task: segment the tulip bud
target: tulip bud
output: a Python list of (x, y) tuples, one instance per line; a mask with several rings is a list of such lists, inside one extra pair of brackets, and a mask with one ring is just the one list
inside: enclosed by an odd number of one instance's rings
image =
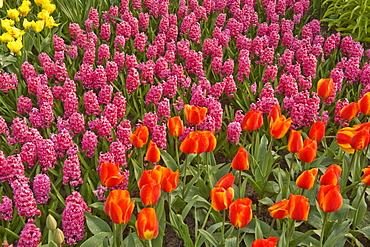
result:
[(57, 223), (55, 219), (52, 215), (48, 214), (47, 218), (46, 219), (46, 225), (47, 229), (51, 230), (55, 230), (57, 227)]
[(63, 231), (58, 228), (56, 230), (55, 228), (54, 235), (54, 241), (55, 243), (60, 245), (61, 244), (64, 242), (64, 235)]

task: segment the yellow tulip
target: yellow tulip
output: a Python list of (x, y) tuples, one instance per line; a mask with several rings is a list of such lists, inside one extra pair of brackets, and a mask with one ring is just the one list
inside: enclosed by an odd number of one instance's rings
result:
[(38, 19), (45, 20), (49, 17), (49, 12), (47, 10), (43, 9), (42, 11), (37, 14)]
[(2, 42), (6, 42), (5, 43), (11, 42), (15, 40), (13, 36), (9, 33), (7, 32), (8, 33), (3, 33), (0, 37), (0, 41)]
[(32, 1), (27, 0), (23, 0), (22, 3), (22, 5), (26, 5), (24, 6), (30, 7), (32, 3), (30, 2)]
[(8, 43), (7, 46), (13, 53), (18, 53), (23, 47), (22, 41), (19, 39), (15, 41), (13, 41)]
[(0, 0), (0, 8), (4, 7), (3, 6), (3, 0)]
[(20, 14), (18, 10), (14, 9), (10, 9), (8, 10), (7, 11), (8, 17), (13, 20), (19, 21), (19, 14)]
[(23, 22), (23, 26), (26, 30), (27, 29), (31, 28), (33, 23), (36, 23), (33, 21), (30, 22), (26, 19), (25, 18)]
[(55, 4), (47, 3), (45, 4), (43, 4), (42, 7), (43, 9), (49, 12), (49, 14), (51, 14), (55, 11), (56, 7), (56, 6)]
[(28, 14), (31, 10), (30, 7), (24, 4), (23, 5), (24, 1), (22, 4), (18, 9), (20, 13), (20, 16), (24, 17), (28, 15)]
[(10, 19), (3, 19), (2, 21), (1, 19), (1, 24), (2, 28), (8, 31), (8, 29), (10, 29), (13, 25), (14, 27), (14, 21)]
[(35, 30), (33, 31), (40, 32), (43, 30), (45, 23), (45, 21), (44, 20), (40, 20), (38, 21), (37, 21), (33, 23), (32, 24), (32, 28)]
[(50, 3), (50, 0), (34, 0), (34, 1), (37, 5), (42, 6), (43, 4)]
[(57, 26), (60, 24), (56, 24), (52, 16), (50, 16), (45, 20), (46, 22), (45, 26), (49, 28), (51, 28), (55, 26)]

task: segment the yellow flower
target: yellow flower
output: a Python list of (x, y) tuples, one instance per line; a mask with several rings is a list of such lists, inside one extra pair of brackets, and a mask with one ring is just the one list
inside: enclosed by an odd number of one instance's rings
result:
[(7, 46), (13, 53), (17, 53), (22, 49), (23, 45), (21, 39), (17, 39), (19, 40), (13, 41), (8, 43)]
[(30, 7), (24, 4), (25, 2), (22, 3), (22, 4), (18, 9), (20, 13), (20, 16), (24, 17), (28, 15), (28, 13), (32, 10), (29, 8)]
[(32, 28), (35, 30), (33, 31), (40, 32), (43, 30), (45, 23), (45, 21), (44, 20), (40, 20), (38, 21), (37, 21), (33, 23), (32, 24)]
[(61, 24), (56, 24), (52, 16), (50, 16), (46, 19), (46, 23), (45, 26), (49, 28), (53, 28), (52, 27), (60, 25)]
[(27, 29), (31, 28), (33, 23), (36, 23), (33, 21), (30, 22), (26, 19), (25, 18), (23, 22), (23, 26), (26, 30)]
[(22, 37), (25, 33), (25, 31), (23, 30), (21, 30), (15, 27), (10, 27), (8, 30), (8, 31), (14, 38), (18, 39)]
[(0, 37), (0, 41), (3, 42), (7, 43), (10, 42), (14, 41), (14, 38), (10, 33), (6, 32), (8, 33), (3, 33)]
[(39, 18), (37, 19), (46, 20), (49, 16), (49, 12), (44, 9), (42, 11), (38, 13), (37, 17)]
[(0, 0), (0, 8), (4, 7), (3, 6), (3, 0)]
[(56, 5), (55, 4), (47, 3), (45, 4), (43, 4), (42, 7), (43, 9), (49, 12), (49, 14), (52, 14), (56, 8)]
[(32, 6), (31, 5), (31, 1), (27, 0), (24, 0), (22, 3), (22, 5), (24, 5), (28, 7)]
[(3, 19), (2, 21), (1, 19), (1, 24), (2, 28), (8, 31), (8, 29), (10, 29), (13, 25), (14, 27), (14, 21), (10, 19)]
[(50, 0), (34, 0), (34, 1), (37, 5), (42, 6), (43, 4), (50, 3)]
[(10, 9), (8, 10), (7, 11), (8, 17), (13, 20), (19, 21), (19, 11), (15, 9)]

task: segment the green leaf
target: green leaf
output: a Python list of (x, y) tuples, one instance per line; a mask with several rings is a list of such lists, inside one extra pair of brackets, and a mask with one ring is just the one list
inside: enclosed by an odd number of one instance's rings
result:
[(85, 214), (86, 220), (87, 225), (90, 231), (95, 235), (102, 232), (112, 232), (111, 228), (109, 226), (105, 221), (98, 217), (90, 214), (86, 212)]
[(188, 246), (190, 247), (194, 246), (194, 245), (191, 239), (189, 229), (187, 225), (183, 222), (183, 219), (181, 215), (179, 214), (175, 214), (172, 210), (170, 213), (170, 220), (174, 227), (177, 232), (177, 235), (181, 237), (184, 241), (184, 246)]
[(166, 166), (169, 168), (173, 171), (179, 170), (179, 168), (176, 162), (172, 157), (172, 156), (165, 151), (163, 150), (161, 150), (161, 157)]
[(89, 205), (89, 207), (90, 207), (103, 210), (104, 206), (104, 203), (102, 202), (96, 202)]
[(209, 241), (209, 243), (213, 246), (219, 246), (219, 242), (217, 241), (213, 235), (206, 231), (202, 229), (199, 229), (198, 232), (200, 234), (204, 237), (205, 237), (205, 239)]
[(362, 233), (366, 238), (370, 240), (370, 226), (367, 226), (361, 229), (357, 230), (357, 232)]
[(225, 247), (233, 247), (238, 246), (236, 242), (237, 242), (237, 238), (235, 237), (231, 237), (233, 238), (227, 238), (225, 241)]
[(81, 247), (99, 247), (103, 246), (105, 240), (108, 239), (113, 236), (112, 233), (113, 232), (101, 232), (89, 238), (84, 242), (81, 245)]

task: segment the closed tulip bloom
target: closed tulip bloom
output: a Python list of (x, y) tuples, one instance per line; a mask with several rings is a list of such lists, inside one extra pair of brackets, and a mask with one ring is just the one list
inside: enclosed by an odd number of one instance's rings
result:
[(348, 121), (350, 121), (359, 113), (360, 109), (357, 102), (353, 102), (348, 105), (344, 107), (340, 110), (340, 116), (344, 119)]
[(281, 117), (282, 113), (281, 115), (281, 110), (280, 105), (274, 105), (272, 109), (271, 109), (269, 114), (267, 118), (269, 122), (272, 122), (276, 120)]
[(320, 79), (318, 82), (317, 87), (317, 92), (320, 97), (324, 99), (328, 98), (330, 96), (334, 93), (334, 83), (332, 78), (328, 78), (324, 79)]
[(225, 189), (229, 188), (233, 186), (235, 180), (235, 176), (233, 175), (231, 174), (233, 173), (228, 173), (219, 180), (216, 182), (215, 187), (223, 187)]
[(370, 166), (367, 167), (363, 169), (362, 170), (362, 171), (364, 174), (361, 181), (365, 184), (369, 186), (370, 186)]
[(283, 219), (289, 216), (289, 207), (288, 209), (289, 204), (289, 200), (284, 199), (278, 202), (277, 202), (268, 208), (269, 213), (270, 211), (270, 216), (277, 219)]
[(153, 205), (159, 200), (161, 193), (161, 184), (157, 184), (151, 183), (150, 184), (146, 184), (141, 188), (140, 193), (140, 197), (144, 205), (149, 206), (149, 205)]
[(168, 128), (171, 135), (176, 137), (180, 136), (183, 132), (184, 131), (184, 127), (183, 122), (179, 116), (175, 116), (175, 117), (170, 118), (167, 123)]
[(358, 105), (360, 109), (361, 112), (366, 115), (370, 115), (370, 92), (366, 93), (359, 101), (358, 99)]
[(157, 216), (154, 208), (143, 208), (138, 214), (136, 223), (135, 224), (139, 238), (145, 240), (149, 240), (153, 239), (157, 237), (159, 233), (159, 224)]
[(306, 221), (308, 218), (309, 211), (310, 209), (310, 205), (307, 198), (305, 196), (301, 195), (295, 195), (291, 194), (289, 200), (289, 204), (288, 209), (289, 207), (289, 215), (291, 219), (295, 220), (299, 220)]
[(286, 119), (285, 116), (282, 115), (274, 121), (272, 122), (270, 122), (270, 134), (276, 139), (280, 139), (285, 136), (285, 135), (290, 128), (292, 122), (291, 118)]
[(119, 164), (117, 163), (114, 164), (109, 162), (104, 162), (100, 164), (100, 179), (102, 183), (102, 185), (108, 187), (112, 187), (117, 185), (123, 181), (124, 177), (124, 175), (120, 174)]
[(160, 159), (160, 151), (156, 144), (151, 140), (150, 140), (147, 148), (147, 152), (145, 158), (148, 161), (154, 163), (158, 162)]
[(354, 128), (350, 127), (346, 127), (339, 130), (336, 136), (336, 139), (339, 146), (346, 152), (351, 154), (354, 153), (355, 149), (350, 145), (350, 141), (355, 134), (356, 132)]
[(238, 148), (238, 152), (237, 153), (233, 159), (231, 164), (232, 168), (240, 171), (249, 169), (249, 163), (248, 154), (246, 150), (242, 147), (242, 146)]
[(200, 107), (186, 104), (184, 108), (185, 115), (188, 122), (194, 125), (198, 125), (200, 123), (205, 119), (208, 109), (204, 107)]
[(318, 202), (321, 209), (325, 212), (333, 212), (339, 210), (341, 207), (343, 202), (341, 193), (340, 192), (340, 186), (338, 185), (322, 185), (319, 190), (318, 193)]
[(339, 180), (342, 169), (339, 165), (334, 164), (330, 166), (329, 166), (324, 174), (321, 176), (320, 181), (320, 185), (337, 185)]
[(161, 185), (161, 189), (165, 192), (169, 193), (176, 189), (179, 179), (179, 170), (178, 170), (175, 172), (174, 172), (169, 168), (158, 165), (153, 169), (160, 171), (162, 175)]
[(247, 224), (251, 221), (252, 217), (252, 212), (251, 205), (252, 207), (252, 202), (249, 198), (246, 198), (242, 199), (238, 199), (231, 203), (229, 207), (229, 216), (231, 224), (239, 228), (247, 226)]
[(312, 168), (314, 169), (304, 171), (297, 179), (296, 181), (296, 185), (301, 188), (304, 189), (308, 190), (313, 188), (315, 182), (318, 174), (318, 168)]
[(355, 134), (351, 139), (350, 142), (351, 147), (356, 150), (363, 150), (368, 146), (370, 138), (370, 134), (368, 129), (363, 129)]
[(210, 195), (212, 208), (216, 211), (220, 211), (226, 209), (228, 209), (234, 197), (234, 189), (231, 187), (230, 187), (226, 189), (222, 187), (216, 187), (211, 190)]
[(289, 152), (293, 153), (297, 153), (303, 146), (303, 142), (302, 133), (301, 131), (291, 130), (289, 135), (287, 148)]
[(162, 173), (161, 171), (157, 169), (152, 169), (154, 170), (144, 170), (138, 182), (138, 188), (141, 189), (144, 185), (149, 184), (160, 184), (162, 179)]
[(305, 139), (303, 144), (303, 148), (300, 149), (297, 154), (298, 158), (302, 161), (308, 163), (310, 163), (316, 159), (316, 155), (318, 147), (317, 146), (317, 142), (313, 140), (309, 139)]
[(181, 152), (189, 154), (192, 153), (196, 153), (198, 149), (198, 143), (197, 139), (196, 139), (189, 133), (181, 144), (179, 149), (180, 149)]
[(142, 148), (147, 142), (148, 140), (149, 132), (147, 127), (143, 125), (141, 125), (137, 127), (137, 128), (130, 136), (130, 142), (136, 147)]
[(257, 129), (259, 129), (263, 124), (263, 117), (261, 112), (257, 110), (251, 110), (245, 115), (242, 121), (241, 126), (243, 130), (250, 131)]
[(203, 135), (208, 139), (208, 145), (204, 152), (210, 152), (214, 151), (214, 148), (215, 150), (217, 144), (217, 140), (215, 136), (213, 131), (203, 131)]
[(278, 238), (276, 237), (270, 237), (266, 239), (258, 239), (253, 242), (252, 243), (251, 247), (276, 247), (278, 240)]
[(104, 208), (104, 212), (109, 216), (114, 223), (119, 224), (125, 224), (130, 220), (135, 204), (134, 206), (135, 201), (131, 201), (129, 192), (127, 190), (115, 189), (117, 190), (112, 190), (109, 194), (106, 200)]
[(325, 132), (326, 122), (318, 121), (316, 121), (312, 126), (308, 134), (309, 138), (318, 142), (319, 142), (324, 138), (325, 134)]

